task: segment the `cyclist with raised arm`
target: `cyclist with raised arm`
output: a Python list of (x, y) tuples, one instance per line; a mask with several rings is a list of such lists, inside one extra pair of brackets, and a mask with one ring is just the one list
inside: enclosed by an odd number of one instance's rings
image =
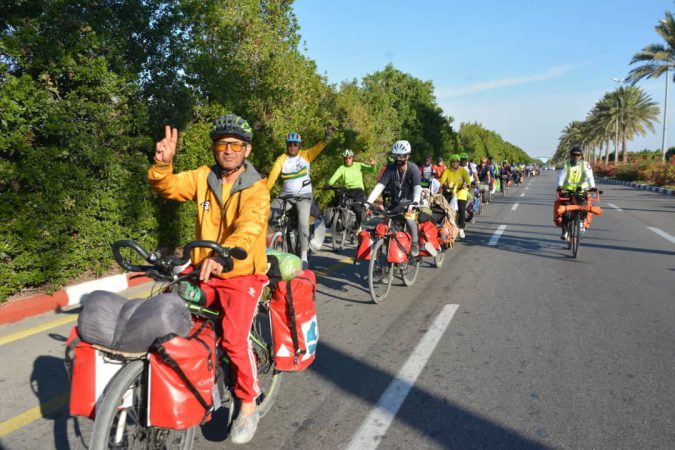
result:
[[(447, 168), (443, 174), (440, 181), (446, 190), (445, 191), (457, 199), (457, 224), (459, 228), (459, 237), (465, 239), (466, 215), (466, 210), (468, 195), (468, 188), (471, 184), (468, 172), (465, 168), (460, 167), (460, 155), (454, 154), (449, 157), (450, 163), (450, 167)], [(451, 201), (450, 196), (448, 196), (448, 201)]]
[[(302, 138), (297, 132), (290, 132), (286, 138), (286, 152), (278, 157), (272, 167), (267, 182), (267, 187), (271, 191), (279, 177), (283, 180), (283, 184), (280, 196), (289, 197), (289, 203), (295, 207), (297, 215), (300, 250), (304, 269), (308, 267), (308, 257), (310, 230), (309, 218), (313, 199), (313, 193), (310, 176), (310, 163), (324, 150), (327, 141), (331, 138), (335, 128), (330, 126), (326, 130), (325, 140), (306, 150), (301, 150)], [(282, 202), (276, 199), (272, 203), (272, 209), (282, 210)], [(281, 211), (282, 215), (286, 211)]]
[[(592, 169), (588, 163), (583, 160), (583, 153), (580, 146), (574, 145), (570, 150), (569, 157), (558, 174), (557, 185), (557, 192), (564, 190), (577, 190), (577, 188), (584, 190), (595, 190), (595, 183)], [(568, 236), (568, 230), (565, 229), (562, 219), (562, 215), (558, 214), (558, 207), (561, 202), (556, 199), (554, 206), (554, 223), (562, 228), (560, 240), (566, 240)]]
[(179, 201), (194, 201), (197, 206), (197, 215), (195, 239), (215, 241), (224, 247), (241, 247), (248, 253), (245, 260), (226, 260), (211, 256), (209, 250), (199, 247), (192, 252), (191, 263), (196, 267), (201, 267), (199, 278), (203, 285), (215, 289), (222, 312), (222, 345), (232, 364), (235, 381), (234, 394), (241, 403), (240, 412), (231, 429), (232, 443), (241, 444), (249, 442), (254, 436), (259, 419), (256, 410), (256, 399), (260, 393), (254, 354), (249, 339), (249, 333), (258, 303), (268, 282), (265, 237), (270, 205), (270, 196), (265, 181), (247, 159), (252, 150), (252, 130), (246, 120), (233, 114), (220, 116), (214, 123), (210, 133), (215, 164), (174, 174), (172, 162), (176, 152), (179, 131), (167, 125), (164, 138), (156, 144), (154, 163), (147, 172), (150, 186), (163, 197)]
[(338, 180), (343, 179), (343, 185), (347, 190), (345, 193), (347, 197), (353, 200), (352, 209), (356, 215), (356, 225), (358, 231), (360, 228), (365, 216), (365, 211), (362, 205), (366, 201), (363, 180), (363, 172), (374, 172), (376, 162), (372, 157), (369, 164), (367, 164), (353, 161), (354, 157), (354, 152), (348, 148), (343, 151), (344, 164), (337, 169), (329, 180), (326, 187), (332, 187)]
[[(419, 204), (421, 197), (421, 179), (419, 167), (409, 160), (411, 149), (410, 143), (404, 139), (394, 142), (391, 152), (396, 161), (392, 164), (387, 165), (369, 196), (367, 202), (371, 205), (387, 187), (391, 196), (390, 212), (401, 213), (407, 207), (411, 213), (413, 205)], [(416, 258), (419, 254), (419, 237), (417, 220), (406, 217), (405, 221), (411, 236), (411, 254)]]

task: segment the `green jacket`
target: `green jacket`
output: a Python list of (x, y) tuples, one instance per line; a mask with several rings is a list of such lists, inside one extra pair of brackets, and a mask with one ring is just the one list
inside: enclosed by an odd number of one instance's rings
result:
[(375, 167), (370, 165), (358, 162), (353, 162), (351, 166), (341, 165), (335, 172), (328, 182), (328, 184), (332, 185), (343, 176), (344, 178), (343, 184), (347, 188), (352, 189), (357, 188), (364, 189), (362, 172), (374, 172)]

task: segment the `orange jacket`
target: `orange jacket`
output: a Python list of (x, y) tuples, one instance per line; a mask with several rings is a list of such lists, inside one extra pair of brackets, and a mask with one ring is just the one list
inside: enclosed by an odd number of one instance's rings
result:
[[(248, 161), (245, 161), (245, 171), (232, 183), (223, 183), (217, 167), (202, 166), (197, 169), (174, 174), (172, 164), (153, 164), (148, 171), (148, 179), (152, 189), (167, 199), (182, 201), (194, 200), (197, 205), (197, 215), (195, 239), (216, 240), (220, 232), (219, 243), (225, 247), (239, 246), (247, 251), (248, 257), (244, 260), (233, 260), (234, 266), (232, 271), (220, 274), (220, 278), (230, 278), (253, 274), (263, 274), (267, 272), (266, 239), (267, 220), (270, 212), (270, 195), (265, 181)], [(191, 254), (192, 264), (197, 265), (210, 254), (211, 250), (198, 248)]]

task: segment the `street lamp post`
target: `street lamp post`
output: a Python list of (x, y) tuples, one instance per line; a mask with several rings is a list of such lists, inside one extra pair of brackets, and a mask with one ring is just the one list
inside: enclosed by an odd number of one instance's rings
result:
[(667, 119), (668, 98), (669, 84), (669, 73), (668, 66), (666, 66), (665, 78), (666, 82), (665, 96), (664, 109), (663, 121), (662, 142), (662, 161), (665, 161), (666, 151), (667, 151), (666, 147), (666, 143)]
[[(615, 166), (618, 162), (618, 147), (619, 133), (618, 128), (620, 104), (619, 103), (619, 98), (617, 94), (616, 98), (617, 110), (617, 115), (615, 121), (615, 138), (614, 161)], [(616, 82), (620, 87), (622, 81), (618, 78), (612, 78), (612, 80)]]

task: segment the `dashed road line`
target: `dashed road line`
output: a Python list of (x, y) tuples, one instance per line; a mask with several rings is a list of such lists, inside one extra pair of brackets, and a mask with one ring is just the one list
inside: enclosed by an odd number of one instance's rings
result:
[(449, 304), (444, 306), (442, 310), (418, 344), (404, 365), (379, 399), (375, 407), (367, 417), (353, 437), (346, 450), (359, 450), (376, 449), (381, 442), (401, 406), (408, 395), (444, 333), (458, 308), (457, 304)]
[(496, 245), (500, 238), (503, 233), (507, 227), (507, 225), (500, 225), (494, 233), (487, 245), (492, 246)]
[(520, 197), (524, 197), (525, 196), (525, 192), (522, 192), (520, 195)]
[(518, 208), (519, 204), (520, 203), (516, 203), (512, 206), (511, 210), (514, 211)]
[(653, 232), (669, 241), (674, 244), (675, 244), (675, 237), (660, 229), (655, 227), (646, 227)]
[(624, 212), (622, 211), (624, 210), (615, 205), (611, 203), (607, 203), (607, 205), (611, 207), (620, 212)]

